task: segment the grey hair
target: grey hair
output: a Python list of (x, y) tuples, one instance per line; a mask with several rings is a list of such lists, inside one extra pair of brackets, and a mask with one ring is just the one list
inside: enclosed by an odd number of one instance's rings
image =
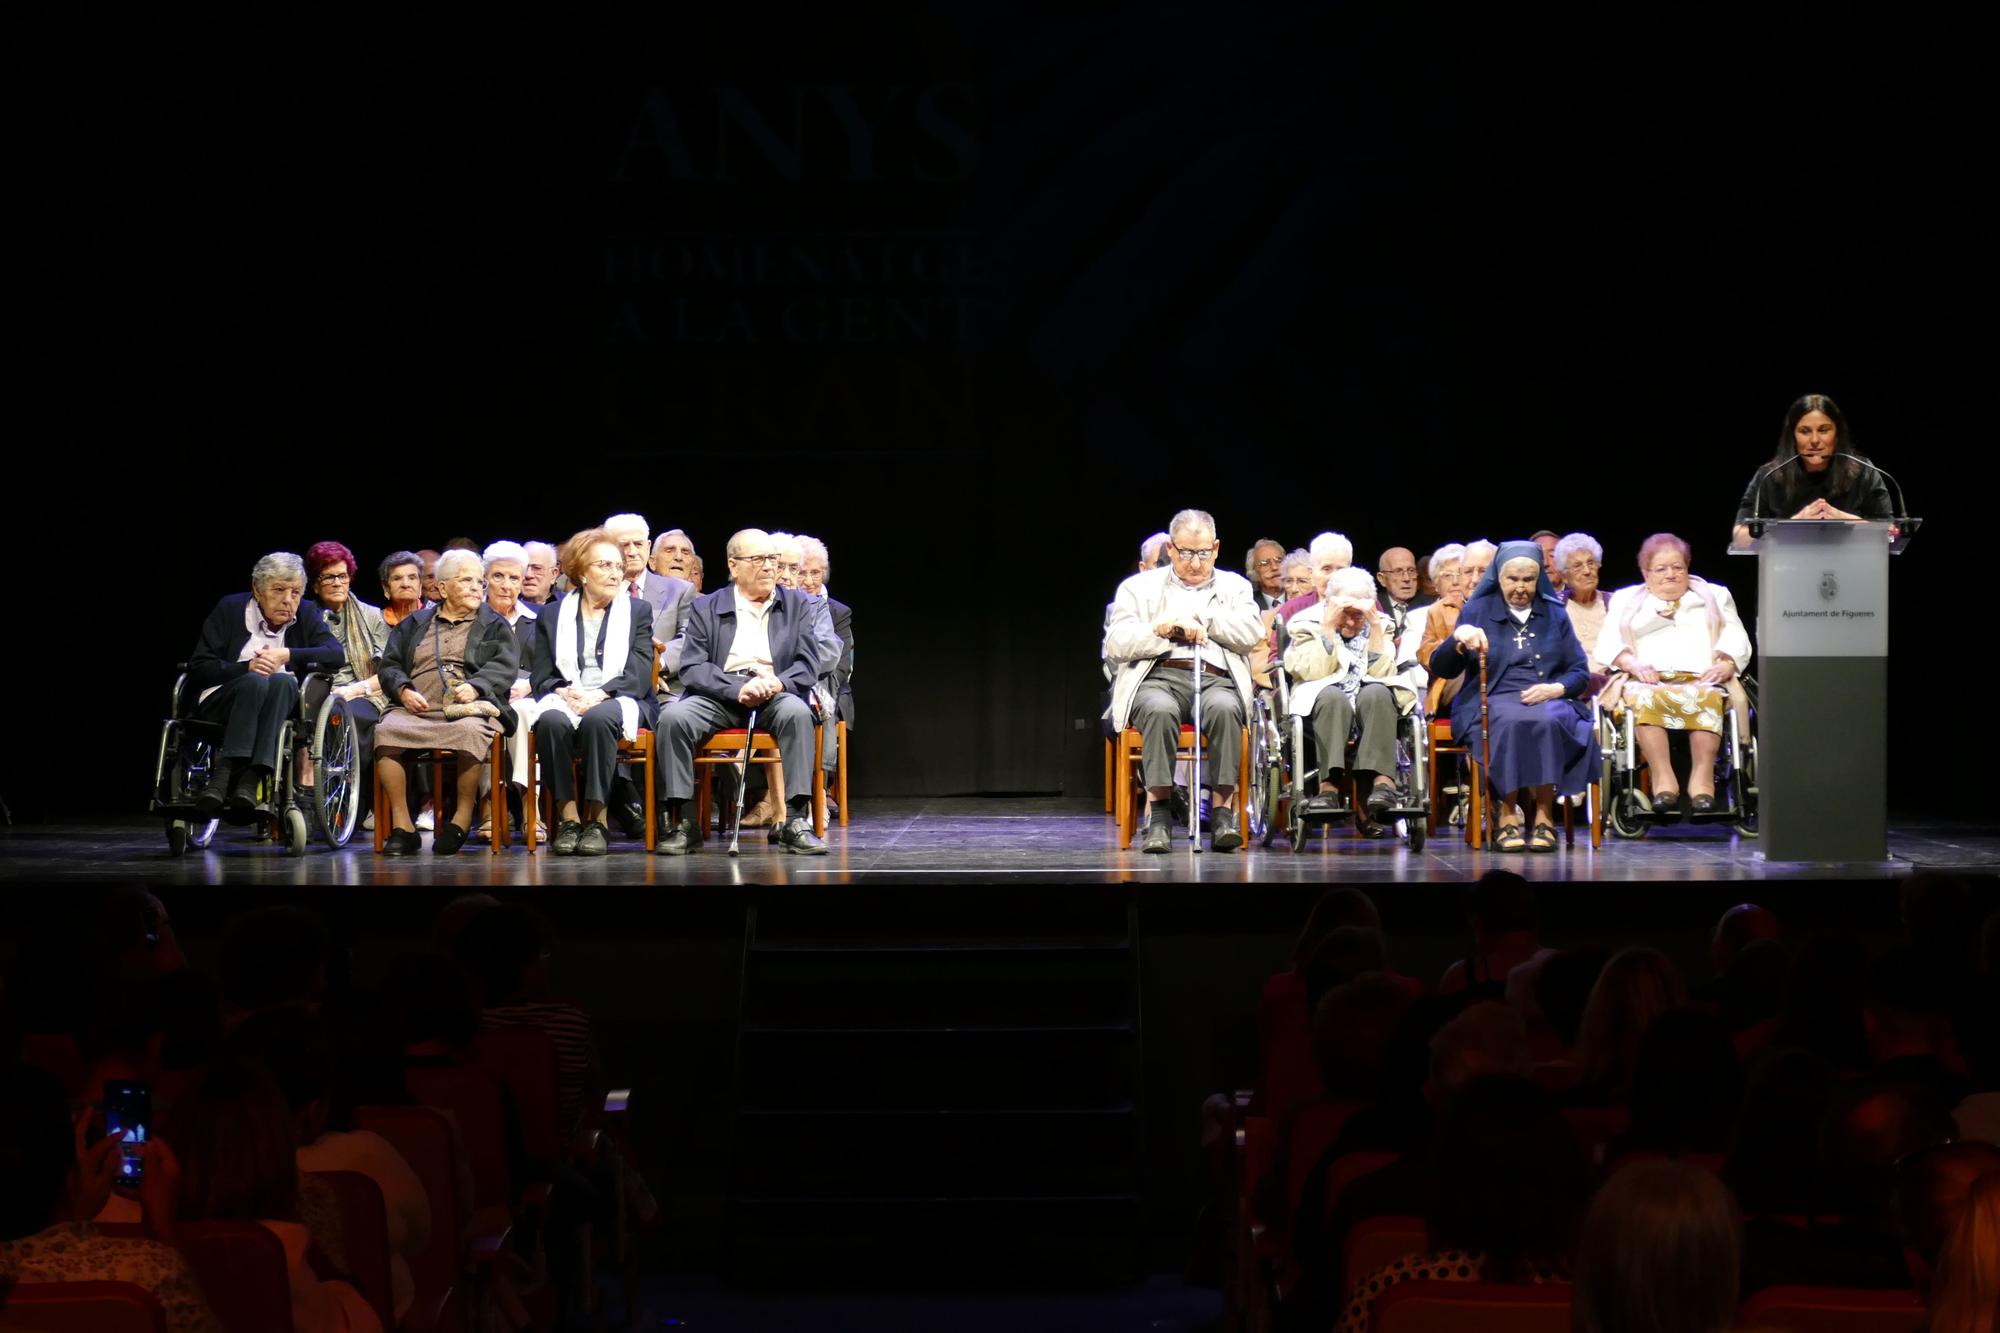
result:
[(378, 567), (378, 581), (386, 587), (390, 575), (395, 569), (404, 565), (415, 565), (421, 574), (423, 562), (418, 553), (410, 550), (397, 550), (384, 557)]
[(1153, 534), (1142, 541), (1139, 550), (1140, 563), (1150, 566), (1157, 564), (1161, 547), (1171, 540), (1169, 533), (1162, 531)]
[(435, 576), (440, 584), (458, 577), (460, 570), (469, 565), (484, 578), (484, 566), (479, 553), (461, 548), (453, 548), (441, 554), (435, 568)]
[(650, 535), (650, 526), (644, 517), (636, 513), (620, 513), (609, 517), (600, 525), (605, 531), (616, 532), (636, 527)]
[(306, 578), (305, 564), (302, 557), (295, 553), (279, 551), (266, 554), (255, 563), (251, 574), (252, 588), (261, 591), (275, 581), (284, 580), (296, 580), (303, 584)]
[(1293, 550), (1287, 554), (1280, 568), (1280, 577), (1281, 581), (1288, 576), (1293, 569), (1302, 565), (1310, 566), (1311, 562), (1310, 552), (1303, 548)]
[(816, 556), (826, 567), (826, 577), (830, 577), (830, 556), (827, 545), (815, 537), (801, 535), (798, 539), (802, 553), (802, 561), (809, 560)]
[(483, 570), (489, 571), (496, 562), (505, 561), (513, 562), (525, 567), (527, 556), (524, 547), (517, 543), (509, 540), (501, 540), (488, 545), (481, 554)]
[(1323, 595), (1329, 600), (1337, 594), (1370, 600), (1375, 600), (1376, 581), (1374, 575), (1359, 566), (1351, 565), (1334, 573), (1329, 579)]
[(796, 534), (779, 531), (772, 531), (767, 534), (772, 542), (782, 548), (801, 546), (802, 538)]
[(760, 529), (746, 528), (731, 535), (726, 546), (726, 554), (732, 558), (739, 557), (743, 546), (749, 542), (759, 539), (772, 540), (774, 535)]
[(677, 528), (671, 528), (657, 535), (654, 540), (651, 554), (657, 556), (667, 540), (675, 536), (680, 536), (692, 546), (692, 540), (684, 530)]
[(535, 540), (523, 543), (523, 558), (525, 563), (527, 558), (538, 550), (547, 552), (549, 565), (554, 566), (559, 563), (559, 553), (553, 545), (544, 541)]
[(1244, 560), (1244, 573), (1253, 583), (1257, 581), (1256, 570), (1256, 553), (1265, 546), (1277, 547), (1282, 556), (1287, 551), (1282, 543), (1274, 539), (1264, 538), (1256, 541), (1247, 549)]
[(1190, 508), (1177, 512), (1171, 521), (1167, 530), (1171, 537), (1188, 528), (1199, 527), (1205, 528), (1213, 536), (1217, 531), (1215, 521), (1212, 515), (1206, 511)]
[(1602, 545), (1595, 539), (1584, 532), (1573, 532), (1559, 539), (1554, 550), (1553, 557), (1556, 569), (1562, 571), (1574, 555), (1586, 552), (1601, 565), (1603, 557)]
[(1497, 555), (1498, 548), (1496, 544), (1485, 539), (1476, 539), (1466, 545), (1464, 558), (1469, 561), (1483, 554), (1488, 563)]
[(1353, 560), (1353, 547), (1351, 542), (1344, 534), (1329, 531), (1324, 532), (1313, 538), (1308, 548), (1311, 558), (1316, 561), (1324, 555), (1335, 554), (1342, 556), (1351, 567)]
[(1428, 571), (1433, 582), (1437, 579), (1445, 565), (1456, 562), (1462, 563), (1468, 549), (1461, 543), (1447, 543), (1436, 550), (1428, 560)]

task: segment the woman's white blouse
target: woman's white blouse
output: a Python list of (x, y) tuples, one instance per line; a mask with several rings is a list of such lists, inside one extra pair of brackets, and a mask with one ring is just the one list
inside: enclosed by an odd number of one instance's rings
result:
[[(1621, 589), (1611, 597), (1595, 651), (1596, 662), (1608, 670), (1625, 649), (1633, 649), (1638, 662), (1662, 671), (1704, 672), (1715, 663), (1717, 652), (1729, 656), (1740, 668), (1750, 660), (1753, 646), (1726, 586), (1708, 583), (1689, 587), (1670, 618), (1659, 614), (1669, 604), (1649, 593), (1643, 584)], [(1708, 602), (1701, 594), (1704, 587), (1720, 609), (1722, 625), (1712, 630)]]

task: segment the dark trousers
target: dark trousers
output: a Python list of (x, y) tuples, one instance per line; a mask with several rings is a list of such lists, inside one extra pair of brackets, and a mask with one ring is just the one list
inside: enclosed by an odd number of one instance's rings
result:
[(617, 745), (622, 734), (623, 718), (618, 700), (608, 699), (589, 708), (574, 727), (566, 713), (553, 707), (539, 715), (535, 725), (535, 739), (542, 780), (557, 806), (579, 799), (572, 770), (578, 753), (582, 757), (582, 802), (606, 803), (617, 764)]
[[(660, 751), (656, 756), (661, 800), (686, 800), (695, 793), (695, 749), (717, 731), (745, 726), (749, 710), (740, 705), (685, 693), (671, 701), (662, 712), (656, 738)], [(787, 800), (810, 796), (818, 757), (814, 752), (813, 716), (809, 705), (795, 694), (782, 693), (758, 708), (757, 729), (775, 737), (784, 769)]]
[(1396, 739), (1397, 713), (1394, 695), (1389, 686), (1378, 682), (1363, 682), (1352, 704), (1338, 685), (1328, 685), (1314, 699), (1309, 720), (1317, 749), (1322, 780), (1346, 768), (1347, 742), (1358, 714), (1360, 728), (1354, 763), (1355, 771), (1395, 776), (1396, 770)]
[[(1142, 781), (1149, 790), (1173, 786), (1181, 726), (1192, 721), (1193, 687), (1191, 670), (1163, 665), (1155, 667), (1137, 689), (1129, 716), (1130, 725), (1140, 731), (1143, 748), (1141, 760)], [(1205, 786), (1234, 787), (1239, 779), (1240, 748), (1245, 719), (1243, 699), (1229, 675), (1202, 674), (1203, 774)]]
[(300, 680), (291, 674), (280, 672), (267, 676), (250, 673), (231, 679), (195, 706), (194, 716), (199, 720), (224, 724), (224, 736), (217, 753), (220, 758), (246, 762), (276, 770), (280, 759), (277, 752), (281, 728), (299, 711)]

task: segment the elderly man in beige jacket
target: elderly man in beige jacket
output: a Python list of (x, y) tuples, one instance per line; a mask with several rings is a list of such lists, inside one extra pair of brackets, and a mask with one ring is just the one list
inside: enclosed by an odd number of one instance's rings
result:
[(1389, 618), (1377, 605), (1374, 580), (1363, 570), (1351, 567), (1332, 574), (1318, 604), (1293, 616), (1288, 624), (1289, 644), (1282, 660), (1294, 683), (1290, 695), (1291, 713), (1309, 720), (1318, 757), (1319, 794), (1311, 798), (1313, 809), (1336, 812), (1341, 804), (1337, 791), (1347, 765), (1346, 750), (1351, 737), (1355, 742), (1354, 772), (1367, 789), (1362, 808), (1353, 814), (1357, 830), (1366, 838), (1385, 834), (1387, 813), (1401, 802), (1396, 786), (1398, 717), (1415, 697), (1406, 680), (1395, 675), (1397, 645), (1387, 632)]
[(1115, 669), (1111, 709), (1114, 728), (1136, 727), (1143, 737), (1142, 776), (1150, 803), (1142, 850), (1162, 854), (1172, 847), (1170, 801), (1180, 726), (1191, 719), (1196, 671), (1201, 672), (1204, 775), (1214, 798), (1210, 819), (1212, 851), (1234, 851), (1243, 841), (1231, 801), (1239, 776), (1240, 744), (1252, 690), (1246, 655), (1264, 636), (1251, 584), (1241, 575), (1216, 569), (1218, 542), (1213, 517), (1192, 508), (1177, 514), (1169, 526), (1168, 565), (1135, 574), (1120, 584), (1104, 638), (1103, 659)]

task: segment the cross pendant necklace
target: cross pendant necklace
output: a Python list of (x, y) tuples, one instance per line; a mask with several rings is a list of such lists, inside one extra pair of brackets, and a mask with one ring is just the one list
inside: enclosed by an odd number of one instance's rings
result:
[(1527, 645), (1527, 641), (1537, 637), (1523, 626), (1516, 629), (1514, 637), (1514, 645), (1517, 651), (1524, 650)]

